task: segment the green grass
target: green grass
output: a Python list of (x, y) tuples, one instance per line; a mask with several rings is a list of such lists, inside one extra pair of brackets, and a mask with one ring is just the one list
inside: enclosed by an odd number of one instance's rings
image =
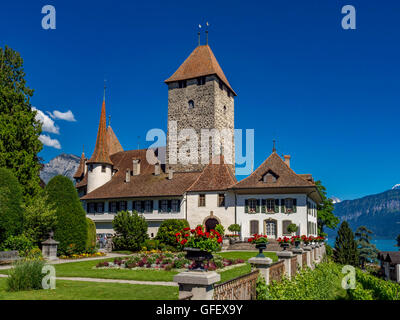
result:
[(237, 267), (221, 272), (216, 271), (221, 274), (221, 280), (217, 283), (222, 283), (226, 281), (230, 280), (237, 277), (248, 273), (251, 272), (251, 266), (248, 264), (245, 265)]
[(125, 250), (119, 250), (115, 251), (112, 251), (112, 253), (127, 255), (130, 255), (134, 253), (133, 251)]
[(159, 300), (174, 300), (178, 299), (178, 288), (170, 286), (144, 285), (138, 285), (114, 283), (99, 283), (75, 281), (67, 281), (57, 280), (56, 285), (56, 289), (52, 290), (39, 290), (12, 292), (6, 292), (6, 279), (0, 278), (0, 300)]

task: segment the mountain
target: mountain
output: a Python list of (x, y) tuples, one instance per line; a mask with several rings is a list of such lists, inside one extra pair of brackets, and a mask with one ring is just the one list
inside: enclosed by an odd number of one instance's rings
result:
[(392, 190), (399, 189), (400, 189), (400, 184), (397, 184), (393, 186), (392, 189)]
[[(400, 189), (393, 189), (381, 193), (364, 197), (359, 199), (342, 201), (334, 205), (334, 214), (339, 217), (341, 221), (346, 220), (354, 232), (358, 226), (364, 225), (374, 233), (374, 238), (381, 239), (395, 239), (400, 232)], [(333, 237), (336, 235), (336, 231), (327, 230), (329, 237)]]
[(331, 201), (332, 199), (333, 204), (339, 203), (342, 201), (340, 199), (334, 196), (330, 197)]
[(74, 155), (62, 153), (45, 164), (44, 165), (40, 173), (41, 179), (47, 184), (49, 180), (53, 177), (57, 175), (61, 175), (65, 176), (69, 178), (73, 181), (73, 176), (76, 171), (79, 164), (80, 158)]

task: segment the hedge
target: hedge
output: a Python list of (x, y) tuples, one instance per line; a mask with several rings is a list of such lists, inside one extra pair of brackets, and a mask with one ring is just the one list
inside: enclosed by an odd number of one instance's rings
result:
[(94, 249), (96, 246), (96, 228), (95, 224), (91, 218), (86, 217), (87, 227), (87, 236), (86, 249), (89, 250)]

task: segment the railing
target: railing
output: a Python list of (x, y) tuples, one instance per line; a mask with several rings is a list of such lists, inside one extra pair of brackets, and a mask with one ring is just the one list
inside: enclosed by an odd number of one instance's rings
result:
[(282, 277), (283, 276), (285, 272), (285, 267), (284, 262), (285, 261), (281, 260), (275, 263), (270, 266), (269, 275), (269, 281), (281, 281)]
[(214, 286), (214, 300), (256, 300), (256, 283), (259, 273), (258, 269), (248, 274), (244, 275)]
[(291, 276), (292, 278), (296, 276), (297, 270), (297, 257), (295, 256), (291, 258)]
[(304, 269), (307, 265), (307, 254), (305, 251), (302, 255), (302, 266)]

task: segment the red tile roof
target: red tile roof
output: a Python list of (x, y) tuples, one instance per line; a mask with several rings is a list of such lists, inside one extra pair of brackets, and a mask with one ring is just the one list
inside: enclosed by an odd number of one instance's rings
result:
[(85, 162), (86, 160), (84, 152), (82, 152), (78, 168), (73, 177), (73, 178), (78, 179), (82, 177), (85, 171)]
[(223, 156), (218, 156), (219, 159), (214, 159), (214, 162), (219, 161), (219, 163), (214, 163), (212, 161), (205, 167), (203, 171), (196, 180), (190, 187), (187, 191), (211, 191), (226, 190), (237, 182), (235, 175), (234, 175), (231, 167), (227, 164), (226, 164)]
[(111, 155), (118, 152), (124, 151), (112, 128), (113, 127), (109, 126), (107, 128), (107, 144), (109, 152), (109, 155)]
[(236, 94), (230, 85), (211, 49), (208, 45), (202, 45), (195, 48), (195, 49), (171, 77), (164, 81), (167, 83), (183, 80), (193, 79), (202, 76), (213, 75), (217, 75), (219, 79), (223, 81), (226, 86), (231, 90), (234, 95)]
[[(94, 190), (81, 198), (83, 200), (117, 198), (145, 197), (164, 196), (176, 196), (183, 195), (188, 188), (193, 184), (200, 174), (200, 172), (174, 172), (172, 180), (168, 180), (168, 176), (162, 166), (161, 175), (154, 176), (154, 165), (149, 164), (146, 159), (146, 155), (147, 149), (141, 150), (133, 150), (116, 153), (110, 156), (115, 169), (119, 170), (113, 176), (111, 180), (102, 186)], [(140, 174), (135, 176), (130, 176), (130, 182), (125, 182), (126, 173), (126, 169), (132, 170), (132, 159), (140, 159)]]
[[(283, 187), (315, 187), (315, 184), (311, 182), (297, 174), (289, 167), (287, 165), (276, 152), (273, 152), (257, 169), (246, 178), (242, 180), (233, 186), (234, 189), (261, 188), (265, 188), (272, 187), (270, 188)], [(277, 176), (276, 182), (271, 181), (263, 182), (263, 176), (269, 172)]]
[(97, 137), (95, 148), (95, 149), (90, 160), (86, 163), (97, 163), (112, 164), (111, 160), (109, 156), (109, 152), (107, 143), (106, 120), (105, 102), (103, 99), (103, 101), (100, 120)]

